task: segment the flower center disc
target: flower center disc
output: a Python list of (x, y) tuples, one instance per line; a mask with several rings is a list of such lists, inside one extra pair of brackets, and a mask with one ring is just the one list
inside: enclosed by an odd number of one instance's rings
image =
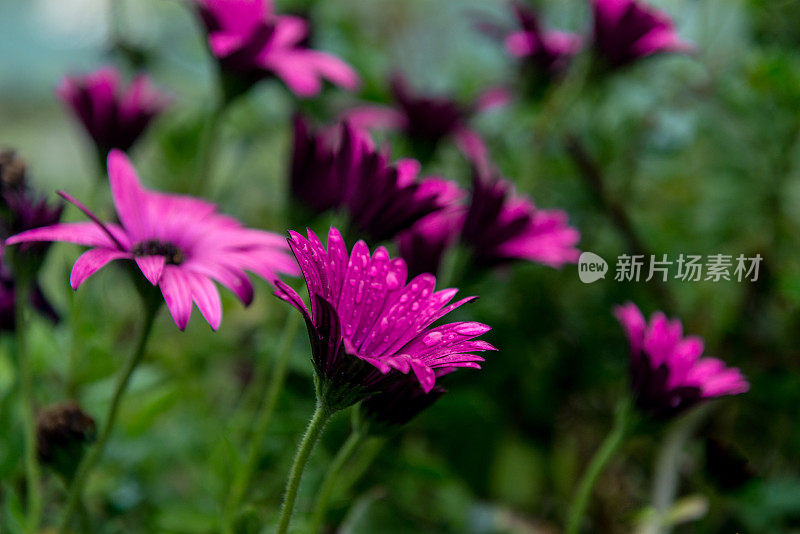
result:
[(174, 244), (157, 240), (149, 240), (138, 243), (134, 246), (132, 251), (134, 256), (139, 257), (153, 255), (157, 255), (164, 256), (167, 264), (176, 265), (180, 265), (185, 259), (184, 253)]

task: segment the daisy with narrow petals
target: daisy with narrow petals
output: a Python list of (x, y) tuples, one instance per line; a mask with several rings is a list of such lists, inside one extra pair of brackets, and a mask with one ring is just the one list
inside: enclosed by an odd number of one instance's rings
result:
[(264, 78), (274, 76), (282, 80), (290, 90), (300, 97), (314, 96), (321, 91), (323, 79), (349, 90), (355, 90), (360, 82), (357, 73), (342, 60), (330, 54), (309, 48), (305, 42), (309, 32), (308, 22), (301, 17), (275, 14), (270, 0), (195, 0), (208, 36), (209, 48), (225, 72), (239, 77), (244, 89)]
[[(470, 296), (449, 305), (458, 289), (435, 290), (436, 278), (429, 274), (419, 275), (407, 283), (407, 267), (401, 258), (392, 259), (385, 248), (379, 246), (372, 254), (364, 241), (357, 241), (350, 254), (339, 231), (331, 227), (328, 237), (327, 251), (316, 235), (309, 230), (306, 238), (295, 232), (290, 232), (289, 244), (296, 257), (305, 278), (311, 301), (310, 311), (296, 291), (276, 279), (276, 295), (300, 311), (307, 325), (316, 380), (317, 406), (299, 446), (288, 479), (277, 534), (287, 534), (303, 470), (315, 444), (332, 414), (373, 395), (394, 395), (380, 397), (373, 408), (393, 412), (387, 416), (394, 423), (409, 419), (436, 400), (442, 394), (436, 385), (436, 377), (456, 368), (479, 368), (483, 358), (473, 353), (495, 349), (491, 344), (476, 338), (490, 330), (489, 326), (475, 322), (459, 322), (430, 327), (437, 321), (456, 308), (474, 299)], [(394, 401), (406, 408), (396, 411)]]
[(677, 320), (668, 320), (662, 312), (655, 312), (648, 322), (635, 304), (629, 302), (615, 308), (614, 314), (624, 329), (630, 345), (631, 352), (630, 373), (635, 397), (640, 408), (657, 416), (666, 417), (672, 416), (689, 408), (700, 402), (722, 396), (739, 394), (748, 391), (749, 385), (739, 369), (728, 367), (721, 360), (710, 357), (701, 357), (704, 349), (703, 339), (695, 336), (683, 337), (681, 321)]
[(406, 263), (400, 258), (391, 259), (385, 247), (379, 247), (371, 254), (364, 241), (357, 242), (349, 255), (340, 233), (332, 227), (329, 234), (327, 251), (316, 235), (309, 230), (307, 239), (295, 232), (290, 233), (289, 243), (299, 263), (309, 290), (311, 305), (310, 313), (297, 292), (278, 280), (276, 295), (296, 308), (304, 315), (309, 331), (315, 368), (322, 382), (332, 382), (335, 389), (343, 388), (361, 398), (347, 399), (350, 404), (384, 388), (395, 380), (412, 373), (422, 391), (428, 393), (434, 389), (437, 369), (462, 367), (479, 368), (483, 358), (473, 352), (495, 350), (489, 343), (475, 338), (489, 331), (489, 326), (475, 322), (460, 322), (431, 327), (433, 323), (460, 306), (475, 299), (471, 296), (449, 304), (458, 291), (452, 288), (435, 291), (436, 278), (424, 273), (407, 283)]
[(108, 174), (114, 203), (120, 224), (102, 222), (83, 205), (65, 193), (60, 193), (89, 217), (91, 222), (57, 224), (20, 233), (8, 239), (5, 244), (13, 244), (40, 241), (64, 241), (92, 247), (78, 258), (73, 267), (70, 278), (71, 288), (76, 289), (90, 276), (111, 261), (121, 259), (134, 260), (149, 283), (160, 288), (169, 311), (178, 327), (183, 330), (189, 322), (193, 301), (211, 327), (216, 330), (221, 324), (222, 310), (219, 293), (213, 280), (230, 289), (246, 306), (253, 300), (253, 287), (244, 271), (250, 271), (268, 280), (274, 279), (277, 273), (296, 275), (297, 270), (282, 236), (274, 233), (245, 228), (235, 219), (219, 214), (213, 204), (197, 198), (150, 191), (142, 187), (136, 172), (125, 154), (114, 149), (108, 156)]

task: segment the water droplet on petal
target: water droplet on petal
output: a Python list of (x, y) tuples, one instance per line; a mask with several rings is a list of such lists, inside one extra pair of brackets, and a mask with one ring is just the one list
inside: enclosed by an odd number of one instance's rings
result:
[(481, 334), (486, 331), (486, 327), (480, 323), (470, 322), (466, 322), (457, 325), (454, 327), (454, 331), (462, 335), (469, 336), (476, 336)]
[(429, 333), (424, 337), (422, 341), (425, 346), (429, 347), (434, 345), (440, 342), (442, 338), (441, 332), (436, 331)]
[(397, 289), (400, 285), (400, 280), (395, 272), (389, 272), (386, 277), (386, 281), (387, 289), (391, 291)]

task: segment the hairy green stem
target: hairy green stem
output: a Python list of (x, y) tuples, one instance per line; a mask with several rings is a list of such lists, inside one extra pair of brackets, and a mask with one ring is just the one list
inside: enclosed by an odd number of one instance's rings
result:
[(84, 487), (89, 475), (101, 457), (115, 424), (121, 402), (134, 371), (142, 359), (159, 308), (160, 300), (157, 305), (153, 300), (148, 300), (146, 306), (145, 319), (136, 348), (126, 363), (116, 385), (107, 413), (104, 427), (93, 447), (81, 463), (70, 486), (59, 532), (64, 534), (68, 532), (70, 523), (73, 516), (79, 508)]
[(276, 534), (287, 534), (302, 474), (312, 451), (332, 413), (325, 405), (323, 400), (318, 398), (316, 408), (298, 448), (288, 478), (278, 526)]
[(626, 398), (617, 409), (614, 425), (611, 431), (595, 454), (583, 475), (570, 507), (568, 514), (565, 534), (575, 534), (579, 532), (582, 520), (593, 488), (597, 479), (622, 442), (628, 429), (631, 407), (629, 402)]
[(284, 386), (292, 344), (301, 320), (299, 315), (295, 313), (288, 313), (282, 341), (275, 359), (271, 380), (256, 419), (246, 459), (235, 474), (224, 512), (224, 532), (233, 532), (233, 521), (242, 501), (244, 495), (249, 487), (261, 453), (262, 447), (277, 401)]
[(343, 466), (352, 455), (366, 436), (366, 434), (359, 430), (354, 428), (347, 439), (339, 450), (329, 466), (318, 494), (310, 526), (308, 531), (312, 534), (320, 532), (321, 527), (328, 509), (329, 503)]

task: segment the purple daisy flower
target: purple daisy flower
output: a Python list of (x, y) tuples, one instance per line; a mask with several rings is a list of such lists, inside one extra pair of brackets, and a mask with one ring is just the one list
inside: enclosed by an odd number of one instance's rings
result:
[(511, 183), (496, 176), (487, 179), (481, 176), (481, 172), (475, 169), (471, 202), (464, 219), (461, 235), (462, 241), (471, 248), (474, 258), (478, 264), (488, 266), (513, 260), (529, 260), (557, 268), (567, 263), (576, 263), (581, 252), (575, 247), (580, 238), (579, 232), (568, 225), (568, 216), (565, 211), (537, 209), (531, 200), (516, 196)]
[(339, 409), (386, 388), (397, 380), (412, 372), (421, 391), (429, 393), (435, 388), (437, 369), (463, 367), (478, 368), (483, 358), (472, 352), (496, 349), (485, 341), (474, 339), (490, 330), (487, 325), (474, 322), (460, 322), (431, 327), (432, 323), (476, 297), (468, 297), (448, 305), (458, 289), (435, 290), (436, 278), (430, 274), (421, 275), (406, 283), (407, 269), (403, 259), (391, 259), (385, 248), (379, 246), (372, 255), (364, 241), (358, 241), (349, 255), (339, 231), (330, 228), (327, 251), (316, 235), (309, 230), (307, 239), (291, 231), (289, 243), (299, 263), (308, 287), (311, 304), (310, 312), (298, 294), (290, 287), (278, 280), (276, 295), (298, 309), (305, 317), (312, 349), (312, 361), (318, 376), (321, 395)]
[(386, 150), (378, 150), (368, 135), (345, 122), (337, 131), (311, 133), (304, 119), (298, 118), (295, 122), (295, 137), (291, 173), (292, 196), (318, 213), (331, 209), (342, 209), (346, 211), (354, 228), (372, 241), (390, 240), (420, 219), (447, 206), (452, 202), (454, 183), (439, 177), (419, 178), (420, 164), (414, 159), (403, 159), (391, 164)]
[(640, 408), (657, 416), (670, 417), (693, 406), (699, 402), (722, 396), (739, 394), (748, 391), (749, 385), (739, 369), (726, 367), (721, 360), (709, 357), (701, 357), (704, 347), (703, 340), (696, 336), (683, 337), (680, 320), (669, 321), (662, 312), (657, 312), (652, 315), (648, 324), (641, 312), (634, 303), (629, 302), (614, 309), (614, 314), (624, 329), (630, 345), (631, 352), (630, 371), (633, 391)]
[(102, 160), (114, 148), (127, 151), (143, 133), (152, 120), (162, 112), (168, 104), (167, 97), (155, 89), (147, 76), (140, 74), (126, 87), (122, 85), (120, 74), (112, 68), (103, 68), (81, 77), (64, 77), (56, 91), (57, 96), (72, 112), (82, 124), (93, 141)]
[(682, 41), (676, 32), (672, 21), (668, 15), (651, 7), (641, 0), (591, 0), (594, 17), (594, 47), (610, 68), (618, 68), (654, 54), (669, 52), (688, 52), (693, 50), (692, 45)]
[(217, 213), (214, 205), (201, 199), (150, 191), (141, 186), (137, 173), (124, 153), (113, 149), (108, 158), (108, 171), (113, 201), (121, 224), (103, 223), (84, 206), (64, 193), (60, 193), (85, 213), (92, 221), (83, 223), (63, 223), (27, 231), (10, 238), (5, 243), (13, 244), (37, 241), (64, 241), (92, 247), (78, 258), (73, 267), (70, 278), (71, 286), (76, 289), (90, 276), (112, 260), (126, 259), (135, 261), (148, 281), (160, 289), (176, 325), (183, 330), (189, 322), (193, 301), (214, 330), (221, 324), (222, 310), (219, 293), (212, 279), (229, 289), (247, 306), (253, 299), (253, 287), (244, 271), (250, 271), (268, 280), (274, 280), (276, 273), (297, 274), (297, 268), (288, 252), (283, 237), (273, 233), (245, 228), (235, 219)]
[(357, 74), (351, 67), (335, 56), (308, 48), (306, 38), (309, 32), (308, 22), (301, 17), (275, 14), (269, 0), (196, 0), (208, 37), (209, 48), (218, 61), (223, 71), (238, 77), (242, 83), (241, 92), (261, 79), (273, 76), (280, 78), (290, 90), (300, 97), (314, 96), (321, 91), (323, 78), (350, 91), (356, 89), (360, 82)]
[(515, 31), (507, 36), (505, 40), (505, 47), (509, 54), (525, 61), (536, 75), (547, 80), (560, 77), (564, 75), (572, 59), (580, 50), (582, 46), (582, 41), (580, 37), (574, 34), (560, 31), (546, 31), (541, 28), (537, 15), (532, 9), (515, 1), (512, 6), (521, 30)]
[(488, 154), (485, 144), (479, 135), (469, 127), (468, 122), (477, 114), (506, 105), (511, 99), (510, 93), (504, 88), (493, 88), (485, 92), (471, 104), (463, 105), (445, 97), (424, 95), (414, 92), (403, 78), (398, 75), (392, 78), (391, 86), (395, 107), (372, 105), (359, 106), (345, 113), (344, 118), (357, 127), (367, 129), (386, 129), (404, 132), (421, 155), (430, 156), (443, 139), (452, 138), (461, 151), (472, 161), (479, 164), (487, 161)]

